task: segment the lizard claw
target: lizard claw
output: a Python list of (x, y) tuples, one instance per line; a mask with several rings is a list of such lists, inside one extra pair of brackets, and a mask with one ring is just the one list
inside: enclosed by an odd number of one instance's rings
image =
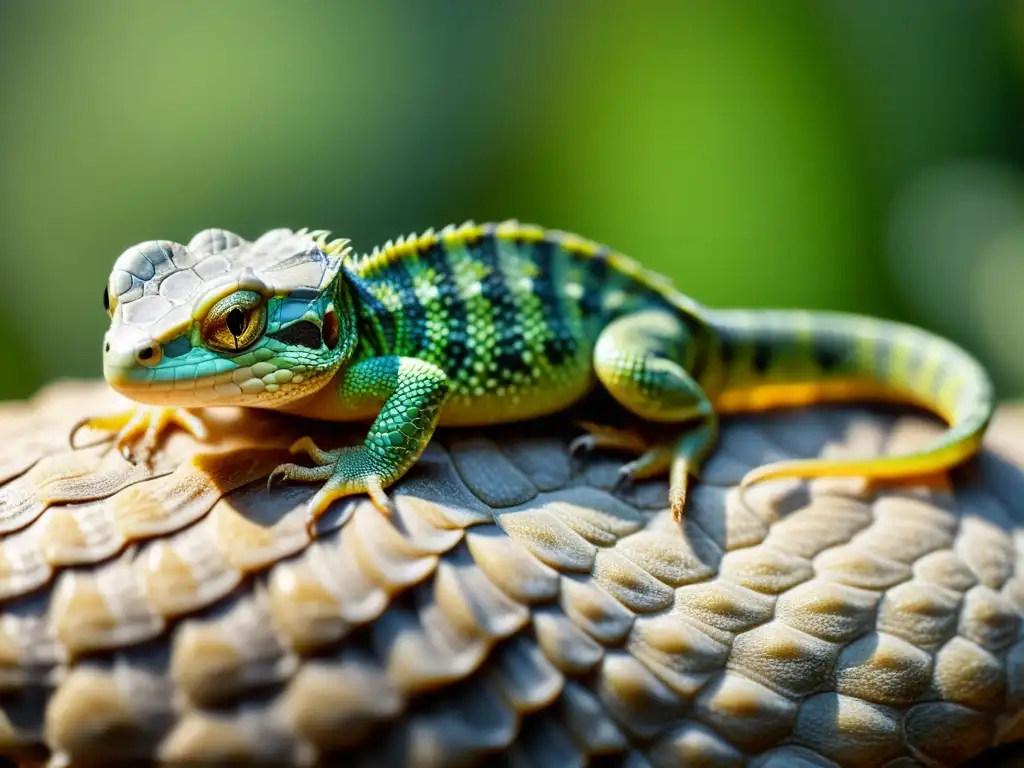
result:
[(680, 483), (672, 485), (669, 490), (669, 498), (673, 521), (679, 523), (682, 519), (687, 499), (688, 483), (688, 478), (684, 475)]
[(383, 489), (379, 475), (368, 475), (354, 482), (336, 475), (329, 479), (310, 501), (306, 511), (305, 526), (310, 538), (315, 538), (317, 522), (328, 510), (334, 501), (361, 492), (367, 493), (378, 511), (388, 517), (392, 516), (393, 510), (390, 499)]
[(267, 484), (268, 491), (276, 483), (282, 483), (287, 481), (308, 482), (321, 482), (329, 480), (333, 473), (333, 468), (328, 465), (313, 467), (309, 467), (293, 464), (282, 464), (275, 468), (269, 476)]
[(297, 440), (291, 445), (289, 450), (292, 455), (304, 454), (314, 461), (318, 466), (322, 466), (336, 462), (341, 450), (327, 451), (319, 448), (311, 438), (307, 436)]
[(626, 464), (619, 468), (616, 479), (612, 487), (612, 493), (617, 494), (621, 493), (629, 489), (632, 485), (635, 479), (637, 462), (633, 461)]
[(596, 449), (596, 438), (591, 434), (584, 434), (575, 438), (569, 443), (568, 450), (573, 474), (579, 474), (585, 468), (588, 455)]
[(571, 456), (575, 456), (583, 452), (589, 452), (596, 447), (596, 440), (592, 434), (586, 434), (575, 437), (569, 444), (568, 451)]
[(73, 450), (77, 450), (81, 447), (90, 447), (104, 441), (102, 439), (94, 443), (83, 446), (76, 446), (75, 439), (78, 434), (84, 429), (91, 426), (92, 417), (84, 417), (75, 423), (71, 428), (68, 438), (68, 445)]

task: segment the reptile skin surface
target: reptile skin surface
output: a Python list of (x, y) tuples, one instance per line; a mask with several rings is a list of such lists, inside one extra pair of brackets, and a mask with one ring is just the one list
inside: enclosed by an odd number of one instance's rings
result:
[(0, 405), (0, 752), (30, 763), (114, 765), (120, 760), (349, 765), (695, 766), (952, 765), (1024, 735), (1024, 473), (1024, 411), (1000, 411), (981, 459), (926, 487), (871, 489), (857, 479), (773, 482), (739, 497), (734, 484), (750, 468), (775, 459), (888, 452), (919, 445), (939, 428), (922, 417), (891, 411), (817, 408), (728, 421), (681, 526), (672, 523), (663, 479), (611, 493), (622, 457), (599, 453), (576, 465), (566, 451), (573, 432), (561, 421), (439, 433), (415, 468), (391, 491), (398, 513), (389, 520), (364, 499), (334, 506), (311, 544), (303, 527), (303, 507), (315, 488), (285, 485), (266, 490), (266, 477), (303, 433), (330, 447), (349, 444), (359, 432), (227, 408), (212, 421), (210, 442), (201, 445), (177, 430), (150, 466), (134, 466), (103, 444), (69, 449), (67, 431), (79, 418), (123, 405), (103, 384), (56, 384), (28, 402)]

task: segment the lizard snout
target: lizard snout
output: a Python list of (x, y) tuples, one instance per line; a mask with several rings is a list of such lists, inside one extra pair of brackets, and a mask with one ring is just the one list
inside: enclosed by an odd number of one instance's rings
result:
[(128, 378), (133, 372), (138, 372), (140, 368), (151, 368), (158, 364), (162, 358), (162, 348), (160, 344), (140, 333), (124, 333), (129, 329), (122, 328), (108, 333), (104, 340), (103, 364), (105, 376), (110, 383)]

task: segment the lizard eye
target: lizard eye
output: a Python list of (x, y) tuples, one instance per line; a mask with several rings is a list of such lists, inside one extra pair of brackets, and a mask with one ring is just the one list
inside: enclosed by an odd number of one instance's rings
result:
[(113, 318), (114, 311), (116, 308), (116, 300), (112, 301), (109, 290), (109, 286), (104, 288), (103, 298), (104, 310), (109, 317)]
[(266, 308), (261, 295), (248, 291), (241, 291), (227, 297), (214, 305), (202, 322), (201, 332), (204, 344), (215, 351), (239, 352), (248, 348), (261, 338), (266, 326)]

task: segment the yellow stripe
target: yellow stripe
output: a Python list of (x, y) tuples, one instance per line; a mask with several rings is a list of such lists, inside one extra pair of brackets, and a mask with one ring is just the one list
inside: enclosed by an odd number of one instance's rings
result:
[[(881, 480), (917, 479), (947, 470), (978, 452), (984, 435), (977, 421), (960, 421), (973, 392), (966, 389), (975, 379), (973, 368), (947, 348), (917, 330), (885, 325), (866, 319), (859, 326), (836, 328), (848, 336), (854, 371), (834, 379), (815, 380), (815, 370), (810, 370), (809, 380), (784, 382), (753, 379), (748, 369), (750, 353), (747, 344), (738, 344), (724, 389), (711, 397), (715, 410), (723, 415), (812, 405), (829, 402), (875, 402), (911, 404), (942, 417), (951, 427), (943, 436), (929, 446), (908, 455), (869, 457), (849, 460), (815, 459), (784, 461), (753, 469), (741, 480), (740, 489), (768, 479), (855, 476)], [(813, 346), (807, 342), (803, 316), (793, 314), (789, 319), (793, 337), (809, 350), (808, 359), (814, 359)], [(730, 331), (742, 336), (746, 317), (731, 314), (728, 320)], [(936, 379), (945, 362), (960, 368), (949, 370), (947, 382)], [(786, 376), (794, 378), (802, 372), (784, 364)], [(942, 387), (935, 397), (929, 395), (936, 386)]]
[(981, 434), (974, 434), (936, 451), (900, 456), (888, 456), (859, 460), (828, 460), (816, 459), (784, 461), (756, 468), (745, 475), (740, 484), (743, 489), (755, 483), (779, 478), (860, 477), (872, 479), (898, 479), (925, 476), (953, 467), (974, 454), (981, 445)]
[(935, 413), (951, 424), (954, 408), (927, 401), (909, 391), (862, 379), (838, 379), (815, 382), (781, 383), (776, 384), (766, 383), (727, 389), (712, 399), (715, 410), (724, 415), (748, 412), (754, 412), (832, 402), (875, 402), (898, 403), (913, 405)]

